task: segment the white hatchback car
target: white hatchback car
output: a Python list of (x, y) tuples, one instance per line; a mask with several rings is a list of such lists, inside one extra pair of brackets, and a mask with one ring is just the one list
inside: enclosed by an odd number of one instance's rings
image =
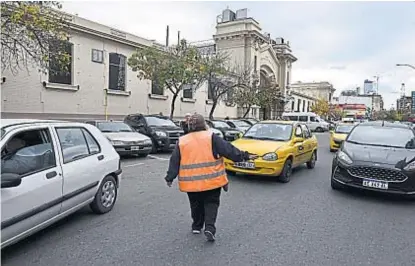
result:
[(3, 119), (1, 125), (1, 248), (8, 246), (38, 231), (89, 204), (94, 213), (102, 214), (111, 211), (117, 199), (121, 175), (120, 157), (106, 137), (94, 126), (81, 123), (55, 121)]

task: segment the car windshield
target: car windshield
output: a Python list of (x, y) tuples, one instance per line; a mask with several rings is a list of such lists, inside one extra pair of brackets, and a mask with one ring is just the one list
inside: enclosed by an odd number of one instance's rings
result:
[(126, 124), (122, 122), (98, 122), (97, 124), (97, 128), (100, 129), (101, 132), (134, 132), (131, 127), (130, 127)]
[(259, 123), (261, 124), (256, 124), (251, 127), (244, 135), (243, 138), (246, 138), (262, 140), (287, 141), (291, 139), (292, 131), (292, 125), (288, 124), (265, 124)]
[(230, 126), (226, 123), (222, 121), (212, 121), (213, 126), (216, 128), (230, 128)]
[(243, 121), (237, 120), (236, 121), (232, 121), (235, 126), (240, 127), (249, 127), (251, 126), (247, 123)]
[(347, 141), (352, 143), (366, 145), (380, 146), (389, 147), (404, 148), (408, 148), (415, 149), (415, 136), (413, 131), (409, 128), (386, 127), (378, 126), (357, 126), (349, 135)]
[(335, 133), (344, 134), (348, 134), (353, 129), (354, 125), (338, 125), (335, 130)]
[(177, 127), (177, 125), (172, 121), (168, 119), (167, 119), (151, 116), (147, 117), (145, 117), (146, 121), (149, 126), (167, 127)]

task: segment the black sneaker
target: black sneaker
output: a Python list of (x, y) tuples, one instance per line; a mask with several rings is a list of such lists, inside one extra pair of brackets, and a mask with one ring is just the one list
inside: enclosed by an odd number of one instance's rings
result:
[(201, 232), (201, 230), (196, 229), (192, 229), (192, 233), (195, 234), (200, 234)]
[(211, 242), (215, 241), (215, 235), (210, 231), (204, 231), (204, 233), (208, 241)]

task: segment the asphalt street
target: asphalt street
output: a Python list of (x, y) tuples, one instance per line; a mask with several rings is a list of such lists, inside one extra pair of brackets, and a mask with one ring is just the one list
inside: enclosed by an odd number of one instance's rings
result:
[(359, 192), (342, 192), (330, 190), (330, 179), (331, 155), (328, 145), (328, 133), (318, 135), (319, 144), (318, 159), (315, 169), (309, 170), (304, 166), (294, 172), (291, 182), (286, 184), (275, 182), (275, 178), (265, 178), (230, 176), (230, 192), (223, 193), (217, 225), (217, 242), (207, 243), (203, 235), (192, 235), (190, 231), (190, 210), (186, 194), (178, 192), (177, 183), (169, 189), (163, 180), (168, 164), (169, 154), (160, 154), (144, 159), (123, 159), (123, 177), (120, 194), (116, 205), (112, 212), (99, 216), (95, 215), (87, 208), (73, 215), (53, 226), (21, 242), (2, 251), (2, 265), (19, 266), (33, 265), (48, 266), (74, 265), (78, 266), (109, 265), (181, 265), (289, 265), (347, 266), (356, 265), (401, 265), (415, 265), (415, 202), (401, 199)]

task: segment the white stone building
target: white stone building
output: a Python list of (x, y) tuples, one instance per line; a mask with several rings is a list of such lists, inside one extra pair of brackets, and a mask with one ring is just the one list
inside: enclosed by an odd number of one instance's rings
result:
[[(161, 112), (166, 115), (170, 113), (171, 94), (166, 90), (160, 90), (148, 80), (139, 80), (136, 75), (127, 65), (126, 59), (137, 49), (150, 46), (162, 46), (154, 41), (146, 39), (102, 25), (86, 19), (68, 14), (71, 21), (71, 33), (69, 41), (68, 51), (72, 55), (71, 70), (68, 75), (56, 75), (39, 73), (37, 69), (21, 70), (16, 76), (9, 72), (1, 73), (5, 80), (1, 87), (1, 107), (2, 117), (27, 118), (71, 119), (81, 120), (104, 118), (107, 112), (109, 119), (122, 119), (126, 114), (137, 113), (153, 114)], [(290, 83), (292, 63), (298, 60), (291, 54), (290, 45), (281, 38), (273, 40), (267, 35), (262, 33), (258, 22), (239, 12), (237, 16), (225, 11), (222, 15), (231, 14), (229, 20), (224, 17), (218, 23), (214, 40), (217, 49), (229, 51), (237, 63), (252, 64), (259, 73), (262, 80), (275, 80), (279, 85), (284, 95), (288, 96), (287, 89)], [(183, 117), (186, 112), (196, 112), (208, 116), (212, 104), (208, 98), (207, 83), (194, 93), (190, 91), (183, 91), (176, 103), (174, 116)], [(244, 110), (222, 102), (216, 108), (215, 117), (219, 118), (240, 116)], [(259, 117), (260, 110), (254, 107), (250, 113), (251, 117)]]
[(335, 89), (331, 83), (324, 81), (322, 82), (300, 82), (294, 83), (290, 85), (290, 90), (291, 88), (292, 92), (297, 92), (308, 95), (316, 99), (323, 99), (327, 101), (327, 102), (331, 102), (335, 91)]

